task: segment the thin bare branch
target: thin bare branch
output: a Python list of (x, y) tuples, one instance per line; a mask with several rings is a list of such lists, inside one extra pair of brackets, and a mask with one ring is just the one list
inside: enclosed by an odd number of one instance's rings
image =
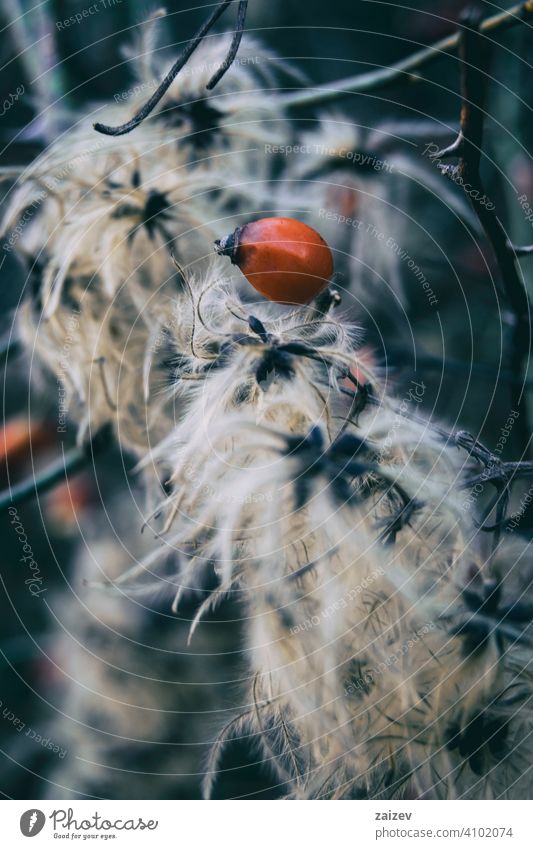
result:
[(508, 331), (509, 370), (517, 379), (510, 384), (512, 407), (520, 413), (516, 426), (521, 451), (528, 455), (531, 435), (528, 419), (524, 375), (531, 347), (531, 309), (526, 288), (523, 284), (517, 262), (517, 252), (509, 243), (505, 229), (497, 214), (495, 205), (487, 195), (480, 172), (480, 165), (483, 143), (483, 132), (491, 49), (491, 42), (481, 34), (481, 20), (479, 11), (469, 11), (463, 17), (459, 48), (461, 64), (461, 109), (459, 134), (453, 144), (433, 156), (437, 162), (445, 158), (458, 157), (458, 165), (440, 165), (441, 171), (453, 181), (463, 187), (491, 245), (500, 271), (502, 292), (509, 307), (511, 319)]

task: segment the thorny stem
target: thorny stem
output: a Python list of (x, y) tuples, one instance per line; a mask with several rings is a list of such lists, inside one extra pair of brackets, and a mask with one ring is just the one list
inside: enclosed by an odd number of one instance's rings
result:
[(9, 358), (15, 358), (20, 352), (21, 354), (22, 347), (19, 341), (11, 338), (0, 341), (0, 366), (1, 366), (8, 362)]
[(503, 291), (511, 312), (509, 335), (509, 370), (519, 379), (511, 383), (511, 404), (519, 414), (516, 426), (521, 450), (527, 457), (531, 436), (528, 422), (526, 398), (524, 391), (524, 373), (531, 348), (531, 310), (528, 297), (517, 266), (517, 251), (509, 242), (504, 228), (497, 214), (494, 204), (488, 199), (480, 172), (480, 163), (482, 152), (484, 120), (491, 46), (490, 42), (480, 34), (480, 14), (476, 11), (463, 16), (463, 29), (460, 36), (459, 53), (461, 64), (461, 96), (462, 100), (459, 135), (452, 145), (434, 155), (435, 160), (458, 156), (458, 164), (454, 166), (440, 165), (441, 171), (452, 180), (472, 189), (466, 192), (473, 208), (491, 245), (499, 267)]
[(43, 494), (90, 464), (94, 455), (107, 446), (110, 438), (109, 429), (104, 427), (85, 445), (81, 447), (75, 447), (64, 453), (62, 458), (51, 465), (38, 475), (31, 477), (12, 487), (0, 493), (0, 511), (25, 502), (35, 497)]
[[(379, 90), (400, 81), (405, 83), (405, 77), (446, 54), (451, 54), (457, 49), (460, 39), (460, 31), (441, 39), (429, 47), (421, 49), (400, 61), (394, 66), (346, 78), (335, 83), (318, 86), (313, 90), (293, 93), (280, 99), (283, 106), (297, 108), (305, 106), (321, 105), (353, 94)], [(484, 20), (479, 29), (485, 36), (502, 31), (522, 22), (526, 22), (533, 18), (533, 0), (517, 4), (505, 11)]]

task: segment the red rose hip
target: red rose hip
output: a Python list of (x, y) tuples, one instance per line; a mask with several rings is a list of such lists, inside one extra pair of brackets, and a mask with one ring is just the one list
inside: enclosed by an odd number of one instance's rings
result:
[(229, 257), (240, 269), (254, 288), (271, 301), (288, 304), (305, 304), (329, 285), (333, 272), (333, 259), (331, 250), (325, 240), (312, 228), (300, 221), (289, 218), (274, 217), (261, 219), (236, 229), (231, 235), (214, 243), (218, 253)]

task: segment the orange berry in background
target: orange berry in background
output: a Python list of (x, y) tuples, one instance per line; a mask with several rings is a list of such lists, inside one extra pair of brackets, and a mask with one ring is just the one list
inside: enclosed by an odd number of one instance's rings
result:
[(329, 285), (333, 272), (333, 256), (330, 248), (324, 239), (312, 228), (296, 219), (276, 217), (261, 219), (236, 229), (231, 235), (215, 243), (218, 254), (229, 256), (233, 264), (237, 265), (254, 288), (265, 297), (274, 302), (286, 304), (306, 304)]

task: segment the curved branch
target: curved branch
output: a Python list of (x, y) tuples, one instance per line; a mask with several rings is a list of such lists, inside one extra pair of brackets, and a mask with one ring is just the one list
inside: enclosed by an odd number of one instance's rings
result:
[[(453, 54), (459, 46), (460, 32), (456, 32), (443, 38), (432, 45), (415, 52), (393, 66), (346, 78), (335, 83), (318, 86), (313, 90), (299, 91), (281, 98), (281, 105), (290, 108), (321, 105), (353, 94), (379, 90), (398, 82), (404, 82), (406, 76), (446, 54)], [(533, 20), (533, 0), (517, 4), (505, 11), (486, 19), (481, 26), (481, 32), (486, 35), (502, 31), (522, 22)]]

